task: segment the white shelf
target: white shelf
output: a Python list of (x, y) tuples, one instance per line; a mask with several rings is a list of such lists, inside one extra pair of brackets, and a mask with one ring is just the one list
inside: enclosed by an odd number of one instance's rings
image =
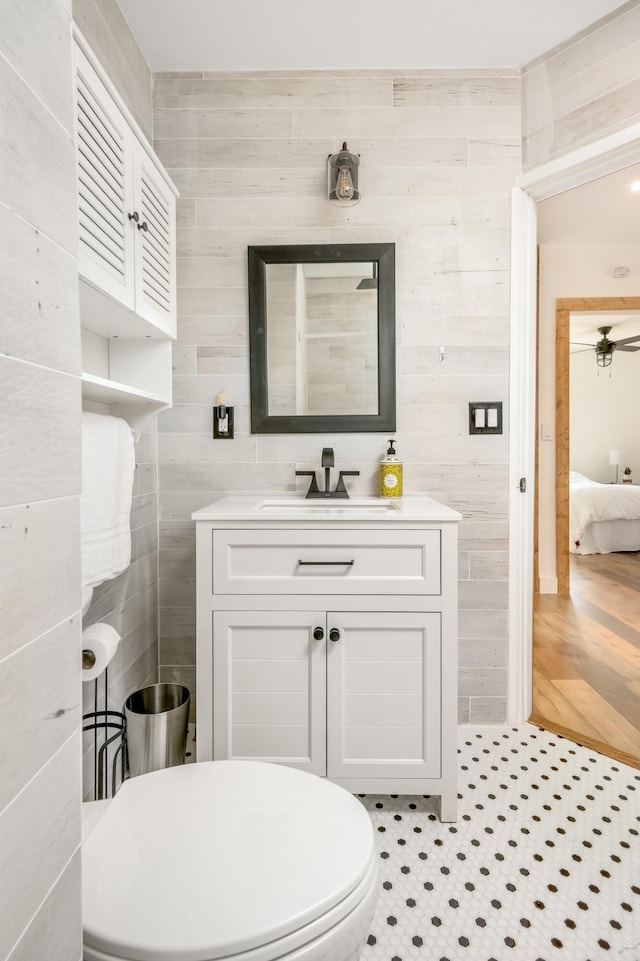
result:
[(142, 403), (169, 406), (167, 399), (137, 388), (86, 373), (82, 373), (82, 392), (84, 397), (91, 401), (108, 405), (126, 403)]
[(148, 421), (159, 412), (172, 406), (167, 399), (133, 387), (83, 372), (82, 382), (83, 407), (94, 412), (104, 412), (98, 405), (108, 408), (108, 412), (113, 416), (120, 417), (128, 422), (132, 429), (137, 443)]

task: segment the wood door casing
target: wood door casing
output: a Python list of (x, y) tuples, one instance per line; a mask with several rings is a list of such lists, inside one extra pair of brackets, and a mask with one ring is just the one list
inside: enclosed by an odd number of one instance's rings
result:
[(569, 478), (570, 456), (570, 390), (569, 365), (570, 313), (574, 312), (640, 310), (640, 297), (592, 297), (588, 298), (561, 298), (556, 301), (556, 569), (559, 595), (568, 595), (570, 591), (569, 538)]

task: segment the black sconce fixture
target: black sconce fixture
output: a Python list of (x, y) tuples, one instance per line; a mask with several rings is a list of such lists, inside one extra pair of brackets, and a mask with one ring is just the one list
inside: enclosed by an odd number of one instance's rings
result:
[(234, 435), (234, 408), (230, 407), (225, 404), (225, 394), (222, 390), (218, 395), (216, 404), (213, 409), (213, 437), (216, 439), (233, 439)]
[(347, 143), (343, 142), (342, 150), (328, 157), (328, 199), (333, 203), (340, 206), (352, 206), (359, 202), (362, 194), (358, 191), (358, 168), (360, 161), (359, 156), (350, 152), (347, 148)]

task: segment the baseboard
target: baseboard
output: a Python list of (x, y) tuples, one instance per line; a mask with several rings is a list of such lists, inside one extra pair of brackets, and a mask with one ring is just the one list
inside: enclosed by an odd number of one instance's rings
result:
[(557, 577), (539, 577), (539, 594), (558, 594), (558, 582)]

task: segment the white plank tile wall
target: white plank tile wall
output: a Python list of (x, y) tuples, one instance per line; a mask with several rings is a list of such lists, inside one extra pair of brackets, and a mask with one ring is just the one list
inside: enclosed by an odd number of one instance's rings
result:
[(635, 0), (630, 0), (599, 22), (531, 63), (523, 70), (523, 169), (530, 169), (579, 147), (638, 122), (640, 118), (640, 7)]
[[(181, 193), (178, 237), (179, 315), (174, 377), (174, 409), (159, 416), (160, 578), (160, 670), (162, 679), (194, 677), (194, 580), (191, 511), (229, 492), (296, 489), (295, 468), (318, 467), (322, 445), (334, 446), (338, 466), (362, 470), (352, 489), (372, 494), (377, 490), (379, 459), (384, 456), (386, 435), (257, 436), (249, 434), (248, 329), (245, 248), (254, 244), (395, 242), (397, 264), (398, 448), (405, 465), (405, 491), (430, 493), (462, 511), (461, 571), (470, 592), (462, 591), (465, 687), (460, 703), (460, 719), (504, 719), (506, 706), (506, 662), (507, 437), (468, 437), (469, 400), (508, 399), (509, 265), (509, 195), (520, 166), (520, 79), (515, 71), (413, 71), (399, 77), (389, 72), (325, 72), (158, 74), (154, 84), (155, 147)], [(346, 141), (361, 157), (362, 203), (342, 211), (325, 201), (326, 158)], [(211, 439), (211, 405), (221, 388), (235, 407), (235, 440), (223, 443)], [(484, 672), (496, 671), (489, 690)], [(445, 345), (446, 361), (441, 365), (439, 347)]]
[(79, 329), (74, 216), (75, 172), (72, 125), (70, 11), (64, 0), (36, 0), (31, 4), (10, 3), (4, 13), (0, 38), (0, 81), (3, 93), (0, 151), (0, 266), (2, 297), (2, 336), (0, 343), (3, 388), (0, 403), (2, 477), (0, 481), (0, 755), (3, 766), (0, 789), (0, 958), (15, 961), (45, 957), (57, 961), (73, 961), (81, 956), (79, 868), (80, 818), (80, 617), (79, 514), (80, 460)]

